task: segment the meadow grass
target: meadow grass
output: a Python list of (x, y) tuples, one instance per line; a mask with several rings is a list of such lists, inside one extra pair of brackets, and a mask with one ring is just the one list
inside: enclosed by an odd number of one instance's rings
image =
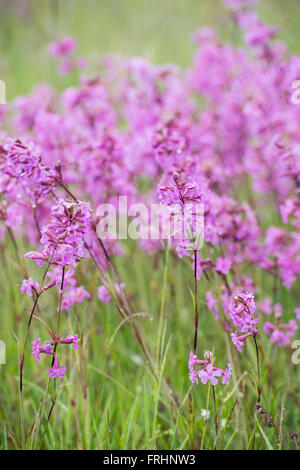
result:
[[(73, 449), (132, 449), (241, 448), (260, 449), (277, 448), (278, 438), (275, 430), (256, 421), (255, 405), (256, 401), (255, 350), (251, 343), (244, 354), (239, 356), (233, 352), (236, 364), (235, 379), (241, 386), (216, 387), (217, 409), (221, 430), (215, 442), (215, 436), (211, 389), (201, 385), (191, 390), (188, 376), (187, 357), (193, 342), (193, 301), (188, 286), (193, 284), (193, 274), (190, 266), (170, 253), (166, 270), (164, 252), (148, 257), (132, 242), (125, 245), (126, 257), (115, 260), (121, 277), (133, 302), (135, 311), (148, 313), (152, 320), (147, 316), (135, 317), (145, 341), (151, 352), (160, 351), (158, 366), (159, 380), (153, 379), (136, 339), (126, 324), (122, 324), (116, 308), (111, 303), (106, 306), (94, 298), (83, 307), (76, 307), (64, 317), (62, 327), (66, 331), (77, 331), (82, 341), (79, 356), (71, 353), (62, 358), (69, 367), (68, 377), (57, 389), (57, 401), (45, 433), (43, 424), (37, 440), (38, 424), (26, 443), (28, 448)], [(7, 364), (1, 367), (1, 379), (0, 412), (2, 428), (1, 448), (19, 447), (18, 370), (18, 351), (16, 339), (24, 337), (26, 315), (30, 308), (30, 300), (20, 295), (17, 285), (23, 278), (22, 269), (14, 251), (7, 240), (1, 247), (2, 335), (7, 345)], [(287, 355), (259, 337), (259, 345), (264, 386), (261, 400), (265, 408), (278, 424), (282, 413), (285, 437), (299, 425), (300, 414), (298, 405), (299, 373)], [(207, 309), (203, 297), (208, 288), (218, 289), (217, 281), (211, 279), (209, 283), (204, 276), (199, 283), (199, 329), (198, 350), (203, 351), (218, 343), (217, 363), (225, 366), (229, 358), (222, 328)], [(45, 375), (28, 354), (25, 362), (23, 405), (23, 427), (28, 431), (34, 422), (38, 423), (47, 380)], [(93, 294), (101, 281), (87, 260), (81, 263), (80, 271), (88, 290)], [(40, 306), (43, 319), (54, 328), (56, 320), (57, 297)], [(178, 409), (162, 385), (160, 373), (177, 395), (183, 409)], [(31, 338), (45, 338), (45, 327), (37, 320), (32, 323)], [(290, 294), (280, 287), (277, 298), (290, 311)], [(260, 273), (254, 273), (254, 280), (265, 283), (266, 294), (272, 290), (272, 283), (259, 279)], [(161, 336), (157, 345), (160, 312), (162, 313)], [(285, 449), (293, 446), (288, 440), (284, 442)], [(32, 263), (26, 261), (27, 268), (32, 272)], [(49, 412), (51, 401), (50, 397), (45, 412)], [(196, 404), (191, 406), (191, 396)], [(206, 410), (210, 416), (205, 420)], [(165, 300), (162, 308), (162, 293)]]

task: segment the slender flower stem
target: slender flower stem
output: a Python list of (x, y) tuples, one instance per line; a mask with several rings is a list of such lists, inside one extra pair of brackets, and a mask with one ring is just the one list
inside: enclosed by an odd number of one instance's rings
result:
[[(198, 310), (197, 289), (197, 250), (195, 250), (194, 253), (194, 340), (193, 349), (195, 355), (196, 353), (197, 346), (198, 328)], [(194, 406), (193, 411), (193, 430), (195, 430), (195, 403), (196, 399), (195, 394), (195, 389), (194, 392), (194, 398), (193, 402)]]
[(23, 397), (22, 392), (19, 388), (19, 405), (20, 423), (20, 433), (21, 449), (25, 448), (24, 447), (24, 434), (23, 430), (24, 426), (23, 420), (24, 422), (23, 415)]
[(30, 327), (35, 310), (38, 302), (39, 296), (37, 295), (34, 302), (30, 315), (27, 326), (25, 338), (23, 344), (22, 350), (20, 358), (20, 366), (19, 364), (20, 371), (19, 388), (22, 395), (23, 387), (23, 372), (25, 356), (25, 351), (28, 338), (29, 334)]
[(41, 282), (39, 290), (36, 295), (32, 309), (29, 318), (27, 326), (26, 333), (23, 344), (22, 349), (20, 353), (19, 370), (19, 389), (20, 407), (19, 405), (20, 411), (20, 428), (22, 448), (24, 443), (23, 430), (23, 375), (25, 356), (25, 352), (29, 334), (31, 324), (35, 311), (38, 306), (38, 301), (40, 296), (42, 292), (43, 286), (53, 258), (55, 250), (55, 247), (48, 263)]
[(61, 318), (62, 305), (63, 291), (64, 287), (65, 271), (65, 266), (63, 266), (62, 272), (62, 276), (60, 290), (61, 288), (60, 295), (59, 304), (58, 321), (57, 326), (56, 337), (58, 337), (59, 333), (60, 324)]
[[(56, 338), (59, 338), (59, 333), (61, 318), (62, 305), (63, 291), (64, 286), (65, 270), (65, 266), (63, 266), (62, 273), (61, 283), (60, 290), (59, 305), (58, 312), (58, 316), (56, 332)], [(53, 367), (55, 359), (56, 352), (57, 346), (57, 341), (54, 346), (53, 352), (52, 363), (51, 367)], [(54, 391), (56, 387), (56, 379), (54, 379)]]
[(213, 394), (214, 408), (214, 420), (215, 426), (216, 438), (218, 435), (218, 427), (217, 410), (216, 404), (215, 389), (213, 385), (212, 387)]
[(22, 351), (20, 357), (20, 363), (19, 367), (20, 371), (20, 379), (19, 386), (21, 394), (22, 394), (23, 386), (23, 372), (26, 346), (29, 334), (29, 332), (32, 320), (36, 307), (37, 307), (39, 298), (42, 292), (44, 282), (52, 261), (55, 249), (55, 247), (52, 254), (52, 255), (48, 263), (42, 279), (40, 287), (35, 299), (29, 318), (27, 326), (25, 338), (23, 344)]
[(197, 288), (197, 250), (195, 250), (194, 253), (194, 344), (193, 346), (194, 354), (196, 354), (197, 345), (198, 329), (198, 321), (199, 317), (198, 312)]
[(170, 244), (168, 243), (165, 254), (165, 262), (163, 280), (163, 285), (161, 301), (160, 312), (158, 331), (156, 350), (156, 363), (158, 368), (161, 357), (161, 341), (162, 335), (163, 317), (165, 305), (165, 300), (167, 284), (167, 276), (169, 260), (169, 256)]
[[(63, 265), (61, 282), (60, 289), (59, 308), (57, 325), (56, 334), (56, 338), (58, 338), (60, 326), (61, 317), (62, 303), (63, 293), (65, 274), (65, 267)], [(39, 437), (41, 425), (41, 421), (42, 421), (46, 403), (47, 402), (50, 382), (50, 377), (49, 377), (46, 390), (42, 408), (41, 414), (35, 445), (37, 444)], [(44, 436), (51, 416), (54, 406), (56, 402), (56, 398), (57, 394), (55, 393), (56, 385), (55, 378), (54, 381), (54, 396), (52, 397), (52, 401), (49, 413), (47, 419), (45, 428), (42, 437)], [(53, 367), (57, 346), (57, 342), (54, 346), (52, 361), (51, 367)]]
[[(253, 337), (254, 342), (255, 346), (257, 363), (257, 386), (258, 400), (257, 398), (258, 403), (260, 402), (261, 392), (262, 390), (261, 385), (260, 370), (259, 351), (256, 339), (256, 334), (258, 333), (253, 333), (252, 337)], [(247, 304), (241, 298), (239, 299), (245, 306), (250, 316), (251, 314), (251, 313)]]
[(258, 399), (257, 398), (258, 403), (260, 402), (261, 394), (261, 385), (260, 370), (259, 351), (256, 339), (256, 334), (253, 334), (253, 338), (255, 346), (257, 363), (257, 377), (258, 383), (257, 387)]
[(37, 210), (35, 206), (33, 209), (33, 214), (34, 220), (36, 227), (39, 237), (40, 239), (42, 236), (42, 235), (40, 227), (37, 216)]

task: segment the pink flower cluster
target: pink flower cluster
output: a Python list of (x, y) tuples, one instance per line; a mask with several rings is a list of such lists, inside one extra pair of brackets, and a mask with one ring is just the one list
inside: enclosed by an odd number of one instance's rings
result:
[[(158, 197), (162, 205), (168, 206), (171, 210), (169, 213), (173, 224), (173, 233), (172, 240), (173, 244), (177, 244), (177, 251), (179, 258), (184, 255), (189, 256), (188, 247), (192, 246), (193, 238), (197, 240), (197, 235), (201, 234), (201, 225), (199, 226), (201, 212), (199, 205), (203, 203), (203, 193), (200, 189), (197, 183), (191, 176), (187, 177), (183, 174), (178, 174), (176, 171), (172, 176), (171, 184), (166, 184), (160, 183), (157, 188), (158, 193)], [(177, 222), (177, 216), (180, 214), (183, 217)], [(194, 242), (195, 250), (199, 249), (195, 240)]]
[[(258, 323), (259, 319), (258, 317), (254, 318), (253, 316), (256, 311), (256, 307), (253, 294), (249, 293), (238, 293), (234, 295), (232, 300), (229, 306), (229, 310), (228, 317), (232, 322), (234, 326), (238, 328), (235, 332), (231, 334), (232, 340), (238, 351), (241, 352), (241, 347), (244, 346), (244, 342), (248, 337), (256, 335), (258, 329), (254, 326)], [(238, 331), (245, 334), (238, 336)]]
[(78, 347), (79, 339), (77, 333), (75, 336), (71, 335), (66, 336), (64, 339), (58, 338), (53, 335), (51, 341), (47, 341), (41, 345), (41, 339), (39, 338), (32, 342), (32, 352), (31, 356), (40, 362), (40, 354), (43, 353), (47, 355), (51, 355), (53, 358), (52, 363), (52, 367), (47, 370), (47, 374), (48, 374), (50, 378), (54, 378), (58, 377), (60, 378), (64, 377), (66, 372), (67, 368), (66, 366), (60, 366), (59, 363), (58, 357), (56, 353), (56, 349), (58, 344), (72, 344), (74, 349), (78, 351)]
[[(268, 276), (277, 285), (292, 289), (300, 274), (300, 107), (292, 103), (293, 81), (300, 78), (300, 58), (288, 53), (284, 44), (276, 39), (276, 28), (265, 24), (252, 9), (256, 0), (225, 0), (231, 19), (242, 32), (246, 48), (222, 43), (211, 28), (203, 28), (195, 33), (196, 50), (189, 68), (183, 71), (172, 65), (157, 66), (142, 58), (134, 57), (123, 59), (108, 55), (102, 59), (101, 76), (89, 69), (87, 76), (80, 76), (75, 55), (76, 41), (68, 37), (50, 44), (49, 51), (65, 72), (77, 69), (78, 74), (72, 74), (72, 84), (60, 93), (46, 85), (40, 85), (27, 95), (18, 97), (0, 117), (0, 235), (15, 239), (22, 237), (35, 248), (24, 256), (48, 268), (47, 276), (51, 280), (45, 285), (25, 276), (20, 291), (35, 298), (56, 285), (62, 294), (62, 310), (70, 310), (77, 304), (87, 301), (93, 295), (77, 279), (78, 261), (90, 257), (104, 274), (113, 256), (123, 256), (123, 246), (118, 240), (105, 240), (105, 251), (95, 233), (97, 206), (102, 203), (112, 204), (117, 212), (119, 196), (127, 196), (129, 203), (142, 203), (148, 207), (159, 202), (176, 218), (177, 211), (183, 213), (191, 206), (190, 226), (192, 233), (196, 232), (195, 207), (204, 206), (204, 238), (207, 250), (196, 253), (196, 279), (210, 283), (206, 293), (207, 308), (228, 332), (233, 324), (232, 340), (239, 352), (248, 337), (257, 335), (257, 320), (253, 291), (258, 299), (265, 296), (264, 289), (254, 283), (256, 276)], [(285, 318), (290, 312), (282, 312), (282, 319), (277, 317), (280, 307), (263, 299), (258, 311), (274, 313), (275, 319), (264, 324), (264, 332), (275, 344), (285, 344), (290, 341), (300, 316), (296, 308), (296, 319)], [(193, 253), (188, 247), (189, 239), (171, 239), (171, 247), (192, 266)], [(214, 360), (206, 360), (200, 375), (195, 372), (194, 379), (215, 380), (220, 372), (214, 366)], [(147, 253), (160, 252), (163, 246), (160, 240), (140, 240), (140, 246)], [(104, 276), (96, 294), (106, 304), (113, 299)], [(114, 286), (117, 294), (122, 293), (123, 285), (119, 283)]]
[(283, 309), (281, 304), (277, 303), (273, 304), (271, 298), (264, 298), (260, 303), (260, 309), (262, 314), (269, 317), (273, 321), (265, 321), (263, 328), (264, 332), (269, 336), (271, 343), (275, 343), (279, 346), (283, 346), (289, 344), (291, 341), (291, 339), (295, 334), (298, 329), (297, 320), (300, 320), (299, 309), (296, 308), (294, 311), (296, 319), (292, 319), (285, 323), (282, 322), (283, 313)]
[(298, 328), (296, 320), (291, 320), (285, 324), (278, 323), (277, 325), (270, 322), (264, 322), (264, 330), (266, 334), (270, 337), (270, 343), (276, 343), (280, 346), (285, 345), (290, 343), (290, 339), (294, 336), (295, 332)]
[(91, 223), (91, 210), (88, 203), (78, 202), (71, 202), (60, 199), (56, 205), (52, 207), (51, 214), (51, 222), (42, 229), (42, 236), (40, 241), (43, 248), (42, 252), (28, 252), (25, 257), (35, 259), (40, 267), (43, 262), (63, 266), (72, 266), (82, 258), (88, 256), (87, 250), (85, 244), (84, 236), (90, 227)]
[[(215, 363), (216, 359), (209, 350), (204, 353), (204, 360), (199, 360), (196, 355), (192, 352), (190, 352), (189, 360), (189, 364), (190, 378), (191, 382), (198, 384), (198, 378), (200, 378), (201, 383), (206, 384), (209, 380), (212, 386), (218, 385), (218, 379), (222, 376), (222, 384), (228, 384), (230, 380), (232, 372), (231, 364), (228, 364), (227, 369), (223, 370), (215, 367)], [(195, 366), (199, 366), (201, 368), (199, 370), (195, 370)]]
[(39, 283), (34, 281), (33, 280), (31, 277), (29, 279), (25, 279), (22, 281), (22, 285), (20, 289), (20, 291), (23, 295), (26, 292), (27, 295), (31, 297), (33, 294), (33, 292), (38, 293)]
[(49, 54), (54, 58), (59, 59), (59, 63), (58, 70), (61, 75), (66, 75), (77, 69), (81, 70), (86, 67), (86, 60), (82, 57), (75, 59), (72, 56), (75, 51), (76, 47), (76, 42), (74, 38), (68, 36), (63, 38), (59, 41), (50, 43), (48, 50)]

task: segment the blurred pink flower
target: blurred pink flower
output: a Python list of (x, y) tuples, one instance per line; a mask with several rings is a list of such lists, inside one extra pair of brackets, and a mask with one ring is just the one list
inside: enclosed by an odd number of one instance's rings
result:
[(28, 296), (32, 296), (33, 295), (33, 291), (36, 292), (37, 292), (39, 287), (39, 283), (34, 281), (33, 280), (31, 277), (29, 279), (25, 279), (22, 281), (22, 285), (20, 289), (20, 291), (23, 295), (26, 291), (26, 293)]
[(65, 366), (60, 366), (59, 363), (57, 356), (55, 356), (53, 367), (49, 369), (46, 371), (49, 376), (49, 378), (63, 378), (67, 369), (67, 367)]

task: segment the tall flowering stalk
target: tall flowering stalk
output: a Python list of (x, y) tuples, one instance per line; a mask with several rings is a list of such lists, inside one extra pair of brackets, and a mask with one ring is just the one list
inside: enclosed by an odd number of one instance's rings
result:
[(26, 346), (29, 334), (31, 324), (40, 296), (56, 285), (57, 281), (53, 279), (44, 287), (46, 277), (51, 267), (59, 266), (61, 270), (60, 295), (56, 335), (53, 334), (50, 329), (52, 341), (40, 346), (40, 338), (33, 343), (33, 354), (39, 361), (41, 352), (52, 356), (51, 368), (47, 370), (49, 378), (64, 377), (66, 369), (66, 366), (60, 366), (56, 351), (59, 344), (66, 344), (71, 343), (77, 347), (77, 336), (69, 336), (62, 340), (59, 333), (62, 309), (62, 294), (64, 287), (65, 268), (70, 266), (73, 267), (79, 262), (82, 257), (87, 257), (88, 254), (85, 247), (84, 237), (91, 224), (91, 212), (90, 207), (87, 203), (79, 202), (71, 202), (61, 199), (52, 209), (50, 223), (42, 229), (42, 236), (40, 241), (42, 249), (40, 252), (30, 252), (25, 255), (28, 258), (34, 259), (40, 268), (45, 262), (46, 268), (40, 285), (31, 279), (22, 280), (21, 293), (26, 293), (30, 296), (34, 295), (35, 298), (28, 322), (24, 341), (20, 357), (20, 382), (19, 384), (22, 404), (23, 380), (23, 374)]
[(210, 382), (213, 391), (214, 411), (215, 427), (216, 435), (218, 435), (218, 425), (217, 412), (215, 391), (215, 387), (218, 383), (218, 379), (222, 378), (222, 384), (228, 384), (230, 380), (232, 373), (232, 367), (229, 362), (225, 370), (215, 367), (216, 359), (210, 351), (205, 351), (203, 360), (197, 359), (197, 356), (192, 352), (190, 352), (189, 361), (189, 366), (190, 380), (194, 385), (194, 383), (198, 384), (198, 379), (200, 379), (201, 383), (205, 385)]
[[(185, 175), (174, 172), (172, 180), (170, 185), (160, 184), (158, 187), (158, 194), (161, 203), (167, 206), (171, 209), (170, 216), (174, 218), (174, 227), (173, 240), (177, 245), (177, 251), (180, 257), (184, 255), (188, 256), (193, 253), (194, 287), (194, 335), (193, 348), (195, 353), (197, 348), (198, 326), (199, 319), (198, 306), (198, 295), (197, 282), (198, 278), (197, 269), (198, 263), (197, 258), (197, 254), (199, 247), (199, 239), (201, 239), (202, 231), (199, 235), (199, 213), (198, 206), (203, 203), (203, 193), (194, 179)], [(179, 225), (176, 220), (178, 213), (181, 215)]]
[[(248, 337), (252, 337), (254, 342), (256, 354), (257, 366), (257, 392), (258, 396), (257, 401), (260, 402), (261, 392), (262, 392), (260, 372), (259, 352), (256, 338), (258, 331), (255, 325), (259, 322), (259, 317), (253, 318), (256, 311), (256, 306), (253, 294), (249, 293), (238, 293), (233, 296), (233, 298), (229, 308), (229, 318), (238, 329), (233, 333), (231, 335), (233, 343), (239, 352), (241, 352), (241, 348)], [(243, 334), (238, 337), (238, 330)]]
[[(81, 202), (76, 203), (67, 201), (61, 199), (52, 209), (51, 222), (42, 229), (42, 237), (40, 241), (42, 248), (42, 252), (29, 252), (24, 256), (35, 260), (40, 268), (44, 262), (46, 265), (41, 284), (38, 290), (36, 282), (29, 280), (24, 280), (21, 289), (21, 293), (26, 291), (31, 295), (33, 289), (35, 294), (35, 300), (30, 314), (20, 360), (20, 390), (22, 393), (23, 383), (23, 371), (26, 345), (33, 316), (37, 306), (40, 296), (49, 289), (57, 284), (55, 281), (50, 281), (44, 288), (43, 286), (50, 267), (56, 265), (62, 267), (62, 271), (61, 292), (64, 284), (64, 274), (66, 266), (74, 266), (82, 257), (86, 257), (87, 253), (84, 242), (84, 236), (91, 224), (91, 212), (88, 204)], [(61, 304), (59, 310), (57, 333), (58, 335), (61, 315)]]

